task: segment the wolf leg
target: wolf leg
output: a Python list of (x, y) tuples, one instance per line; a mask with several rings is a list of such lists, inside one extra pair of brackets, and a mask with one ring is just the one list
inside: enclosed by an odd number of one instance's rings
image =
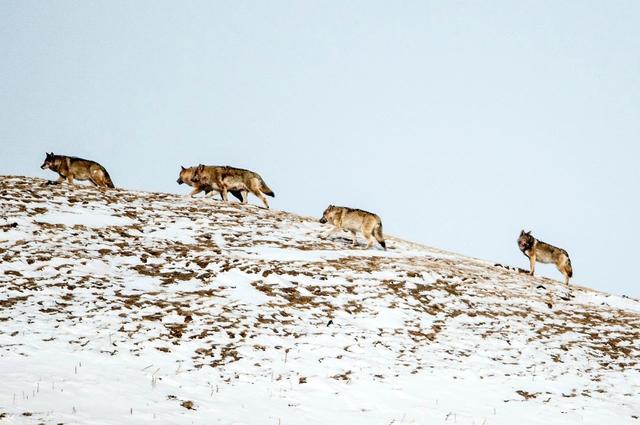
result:
[(107, 186), (106, 180), (104, 174), (103, 174), (101, 169), (92, 166), (89, 171), (89, 181), (95, 186), (99, 188), (106, 188)]
[(265, 207), (265, 208), (269, 209), (269, 205), (267, 200), (263, 194), (259, 191), (254, 191), (253, 193), (264, 203)]
[[(196, 186), (191, 192), (188, 196), (189, 197), (193, 197), (197, 194), (203, 191), (203, 188), (200, 186)], [(206, 197), (206, 192), (205, 195)]]
[(90, 173), (89, 179), (90, 183), (91, 183), (96, 187), (102, 187), (106, 185), (101, 184), (97, 178), (91, 174)]
[[(221, 192), (213, 190), (210, 191), (205, 193), (205, 195), (203, 198), (209, 197), (215, 200), (217, 200), (215, 197), (216, 193), (217, 194), (221, 196)], [(221, 198), (222, 200), (222, 197)]]
[(340, 228), (336, 227), (334, 227), (334, 228), (324, 235), (321, 236), (322, 239), (327, 239), (332, 236), (340, 230), (341, 230)]
[(375, 240), (375, 238), (371, 235), (370, 234), (367, 238), (367, 242), (366, 249), (370, 249), (372, 247)]
[(535, 271), (535, 261), (536, 259), (535, 254), (533, 254), (529, 257), (530, 261), (530, 275), (533, 276)]
[(241, 197), (241, 202), (242, 204), (246, 204), (248, 203), (248, 199), (249, 191), (245, 190), (241, 190), (243, 191), (240, 191)]
[(569, 261), (565, 258), (564, 257), (561, 261), (556, 264), (557, 269), (562, 273), (565, 279), (564, 278), (564, 283), (569, 286), (569, 280), (571, 276), (571, 270)]
[(65, 181), (65, 177), (61, 176), (58, 176), (60, 177), (57, 180), (53, 181), (48, 181), (48, 183), (46, 184), (53, 185), (58, 185)]

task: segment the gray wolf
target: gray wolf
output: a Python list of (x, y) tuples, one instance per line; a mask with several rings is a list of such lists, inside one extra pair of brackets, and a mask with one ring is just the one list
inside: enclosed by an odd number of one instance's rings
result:
[(228, 201), (227, 193), (231, 191), (236, 191), (240, 193), (244, 204), (248, 203), (248, 193), (250, 192), (263, 201), (266, 208), (270, 207), (264, 195), (275, 197), (274, 193), (266, 184), (260, 175), (252, 171), (228, 166), (206, 166), (200, 163), (191, 177), (191, 181), (196, 184), (203, 185), (209, 185), (220, 192), (224, 201)]
[(530, 260), (530, 275), (534, 275), (535, 267), (535, 262), (544, 263), (551, 263), (555, 264), (557, 268), (565, 277), (565, 284), (569, 285), (569, 280), (573, 274), (571, 262), (568, 253), (563, 249), (548, 244), (537, 239), (532, 236), (530, 231), (526, 232), (522, 230), (518, 239), (518, 245), (520, 249)]
[(114, 185), (108, 173), (104, 167), (98, 163), (93, 161), (75, 157), (60, 155), (56, 155), (53, 153), (46, 153), (46, 157), (40, 169), (49, 169), (57, 173), (59, 177), (55, 184), (59, 184), (66, 179), (69, 184), (73, 185), (73, 180), (89, 180), (94, 186), (105, 188), (114, 188)]
[(370, 249), (375, 240), (386, 250), (386, 244), (383, 236), (381, 218), (377, 215), (363, 210), (331, 205), (326, 208), (319, 223), (330, 223), (335, 227), (323, 238), (327, 238), (341, 230), (346, 230), (352, 232), (352, 246), (356, 245), (356, 232), (361, 232), (368, 242), (366, 248)]
[[(196, 167), (186, 167), (182, 166), (177, 181), (178, 184), (186, 184), (194, 188), (189, 195), (192, 197), (199, 193), (203, 191), (205, 192), (205, 197), (210, 193), (214, 192), (220, 194), (221, 192), (220, 188), (216, 186), (215, 188), (211, 185), (201, 184), (197, 184), (192, 181), (192, 177), (196, 170)], [(241, 201), (243, 200), (241, 193), (238, 191), (232, 190), (234, 191), (230, 191), (234, 197)]]

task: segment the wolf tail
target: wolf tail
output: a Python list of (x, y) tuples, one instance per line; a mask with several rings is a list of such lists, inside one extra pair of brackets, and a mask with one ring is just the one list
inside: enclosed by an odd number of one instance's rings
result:
[(378, 223), (374, 229), (373, 234), (373, 235), (378, 242), (383, 248), (386, 252), (386, 244), (384, 239), (383, 232), (382, 224), (383, 223), (379, 222)]
[(266, 195), (271, 197), (275, 197), (275, 195), (273, 191), (269, 188), (262, 178), (260, 178), (260, 191)]
[(573, 271), (571, 261), (569, 257), (567, 255), (567, 260), (566, 264), (567, 270), (567, 275), (570, 279), (573, 275)]
[(115, 188), (114, 184), (113, 183), (109, 174), (105, 168), (103, 168), (104, 175), (105, 181), (106, 183), (108, 188)]

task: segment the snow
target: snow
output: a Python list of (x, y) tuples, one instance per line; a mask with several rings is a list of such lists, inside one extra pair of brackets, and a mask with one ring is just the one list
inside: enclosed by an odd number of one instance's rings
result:
[(230, 288), (226, 295), (229, 300), (240, 302), (242, 304), (258, 306), (269, 301), (271, 298), (251, 286), (252, 279), (245, 274), (234, 270), (234, 271), (219, 274), (218, 280), (221, 286), (225, 286)]
[(186, 219), (182, 219), (175, 223), (170, 224), (172, 225), (167, 225), (160, 229), (151, 231), (145, 235), (150, 238), (164, 239), (186, 243), (193, 243), (195, 242), (192, 236), (192, 232), (189, 227), (191, 225), (191, 221)]
[(92, 227), (119, 226), (125, 226), (131, 224), (131, 220), (123, 217), (116, 217), (111, 215), (81, 208), (78, 208), (72, 211), (60, 211), (53, 213), (47, 213), (36, 216), (36, 221), (53, 224), (63, 224), (67, 226), (82, 225)]
[(89, 187), (47, 186), (41, 180), (22, 177), (0, 177), (0, 203), (6, 222), (19, 224), (0, 235), (0, 423), (129, 424), (489, 424), (635, 424), (640, 413), (640, 301), (520, 273), (515, 269), (388, 237), (389, 251), (352, 246), (349, 234), (325, 240), (318, 237), (328, 229), (313, 219), (247, 205), (188, 199), (173, 195), (121, 191), (99, 191)]

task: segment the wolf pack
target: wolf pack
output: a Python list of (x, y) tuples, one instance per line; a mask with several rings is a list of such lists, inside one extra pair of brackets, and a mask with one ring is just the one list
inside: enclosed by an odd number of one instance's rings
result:
[[(229, 193), (245, 205), (248, 201), (248, 194), (252, 194), (261, 200), (265, 208), (269, 208), (269, 204), (265, 196), (275, 197), (274, 193), (259, 174), (249, 170), (226, 166), (213, 166), (200, 164), (192, 167), (181, 167), (177, 181), (178, 185), (185, 184), (193, 188), (189, 196), (204, 192), (206, 197), (218, 194), (224, 202), (228, 202)], [(376, 241), (385, 251), (387, 248), (383, 234), (381, 219), (378, 215), (361, 209), (330, 205), (323, 212), (320, 223), (333, 226), (322, 238), (328, 238), (341, 231), (352, 232), (352, 247), (357, 246), (357, 234), (361, 233), (367, 241), (366, 249), (370, 249)], [(115, 187), (107, 170), (97, 162), (76, 157), (47, 153), (41, 169), (48, 169), (58, 174), (58, 179), (49, 184), (60, 184), (65, 181), (74, 186), (74, 180), (88, 181), (96, 187), (106, 189)], [(526, 232), (522, 230), (517, 241), (519, 249), (530, 261), (530, 275), (534, 275), (536, 263), (552, 263), (564, 275), (564, 282), (568, 285), (573, 273), (571, 262), (567, 251), (544, 242), (535, 238), (530, 231)]]

